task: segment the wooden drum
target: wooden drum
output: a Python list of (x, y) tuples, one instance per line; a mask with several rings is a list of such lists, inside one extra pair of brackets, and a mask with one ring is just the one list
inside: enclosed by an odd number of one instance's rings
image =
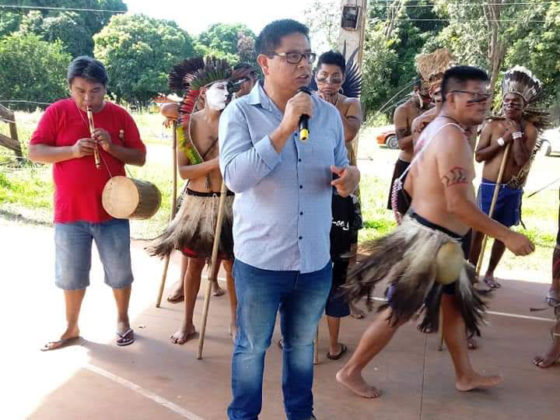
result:
[(125, 219), (133, 218), (138, 219), (147, 219), (153, 216), (159, 208), (161, 203), (161, 194), (157, 187), (152, 183), (122, 176), (116, 176), (109, 179), (104, 188), (102, 195), (102, 204), (106, 212), (114, 218)]

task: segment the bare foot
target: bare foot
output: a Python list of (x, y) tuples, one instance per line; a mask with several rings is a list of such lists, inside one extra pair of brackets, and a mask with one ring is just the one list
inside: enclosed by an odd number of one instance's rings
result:
[(183, 344), (190, 340), (191, 339), (197, 336), (198, 334), (195, 329), (195, 327), (191, 325), (190, 327), (183, 327), (170, 336), (170, 341), (175, 344)]
[[(543, 368), (547, 368), (551, 366), (560, 361), (560, 333), (553, 331), (553, 342), (551, 346), (545, 356), (537, 356), (533, 359), (533, 363), (538, 367)], [(556, 326), (555, 330), (559, 330), (560, 328)]]
[(77, 326), (72, 328), (67, 329), (61, 336), (59, 340), (49, 342), (44, 345), (41, 349), (41, 351), (47, 351), (59, 349), (72, 345), (77, 344), (80, 342), (79, 329)]
[(486, 285), (490, 288), (493, 289), (502, 287), (501, 286), (501, 284), (494, 279), (493, 273), (486, 273), (486, 274), (483, 280)]
[(217, 296), (216, 297), (224, 295), (225, 293), (224, 289), (221, 288), (217, 280), (212, 283), (213, 295), (213, 296)]
[(503, 378), (499, 375), (489, 375), (487, 376), (478, 374), (473, 372), (471, 375), (456, 380), (456, 390), (464, 392), (470, 391), (476, 389), (483, 389), (492, 387), (502, 382)]
[(366, 398), (376, 398), (380, 396), (381, 392), (374, 387), (367, 384), (361, 375), (362, 374), (357, 374), (353, 375), (346, 372), (344, 368), (337, 372), (336, 377), (337, 382), (344, 386), (359, 396)]
[(184, 299), (183, 281), (178, 281), (174, 286), (171, 292), (167, 297), (167, 301), (171, 303), (178, 303), (183, 301)]

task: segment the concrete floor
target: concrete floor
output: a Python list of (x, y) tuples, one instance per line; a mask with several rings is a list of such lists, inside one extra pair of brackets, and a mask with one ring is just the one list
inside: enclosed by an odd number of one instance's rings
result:
[[(167, 338), (180, 324), (183, 306), (165, 303), (158, 310), (154, 307), (162, 266), (160, 262), (147, 256), (138, 242), (133, 247), (134, 284), (131, 313), (138, 341), (129, 347), (119, 348), (114, 344), (115, 310), (110, 291), (102, 282), (102, 271), (94, 256), (91, 282), (82, 311), (81, 324), (82, 344), (46, 354), (38, 350), (44, 343), (60, 334), (64, 321), (62, 293), (52, 285), (53, 263), (52, 229), (0, 220), (2, 267), (1, 283), (3, 300), (0, 311), (3, 335), (0, 366), (3, 401), (0, 418), (61, 419), (223, 419), (230, 399), (230, 361), (232, 345), (228, 332), (229, 312), (227, 296), (212, 299), (203, 360), (196, 360), (197, 339), (181, 346), (171, 344)], [(327, 332), (325, 320), (321, 321), (319, 348), (320, 362), (315, 371), (315, 413), (318, 419), (514, 419), (557, 419), (560, 408), (558, 389), (560, 382), (560, 366), (544, 370), (534, 367), (530, 360), (550, 343), (548, 330), (552, 324), (550, 311), (531, 313), (528, 307), (541, 306), (549, 278), (545, 276), (538, 282), (523, 280), (505, 280), (490, 302), (489, 324), (485, 329), (480, 349), (471, 353), (474, 366), (483, 371), (503, 374), (505, 382), (492, 390), (463, 393), (455, 392), (451, 362), (447, 351), (437, 352), (437, 336), (418, 333), (411, 322), (402, 328), (392, 342), (365, 370), (365, 378), (383, 391), (382, 398), (371, 400), (360, 399), (336, 384), (334, 374), (346, 360), (327, 361)], [(264, 385), (262, 419), (284, 419), (280, 384), (282, 352), (273, 344), (268, 352)], [(343, 319), (341, 339), (353, 351), (361, 334), (375, 315), (371, 313), (365, 320)], [(170, 266), (168, 287), (178, 278), (178, 261), (174, 260)], [(202, 299), (200, 295), (195, 317), (198, 326), (201, 317)], [(274, 343), (280, 338), (275, 331)]]

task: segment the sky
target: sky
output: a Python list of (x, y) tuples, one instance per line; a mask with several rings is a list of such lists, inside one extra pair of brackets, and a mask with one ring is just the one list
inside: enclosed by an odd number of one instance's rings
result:
[(303, 11), (307, 5), (311, 3), (311, 0), (282, 0), (276, 1), (264, 0), (138, 0), (124, 0), (128, 7), (129, 12), (137, 14), (141, 13), (154, 18), (173, 20), (191, 35), (197, 35), (215, 23), (226, 23), (230, 24), (239, 23), (246, 24), (256, 35), (268, 23), (274, 20), (284, 18), (291, 18), (302, 21), (304, 20)]

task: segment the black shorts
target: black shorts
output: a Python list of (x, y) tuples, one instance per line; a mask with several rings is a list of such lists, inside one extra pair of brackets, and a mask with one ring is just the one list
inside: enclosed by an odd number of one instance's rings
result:
[[(398, 159), (395, 166), (390, 186), (388, 200), (387, 209), (392, 210), (392, 197), (393, 185), (396, 179), (398, 179), (405, 171), (409, 167), (410, 163), (402, 160)], [(402, 188), (397, 194), (397, 211), (403, 215), (408, 211), (411, 201), (411, 196)], [(402, 180), (402, 184), (404, 185), (407, 175), (405, 175)]]

